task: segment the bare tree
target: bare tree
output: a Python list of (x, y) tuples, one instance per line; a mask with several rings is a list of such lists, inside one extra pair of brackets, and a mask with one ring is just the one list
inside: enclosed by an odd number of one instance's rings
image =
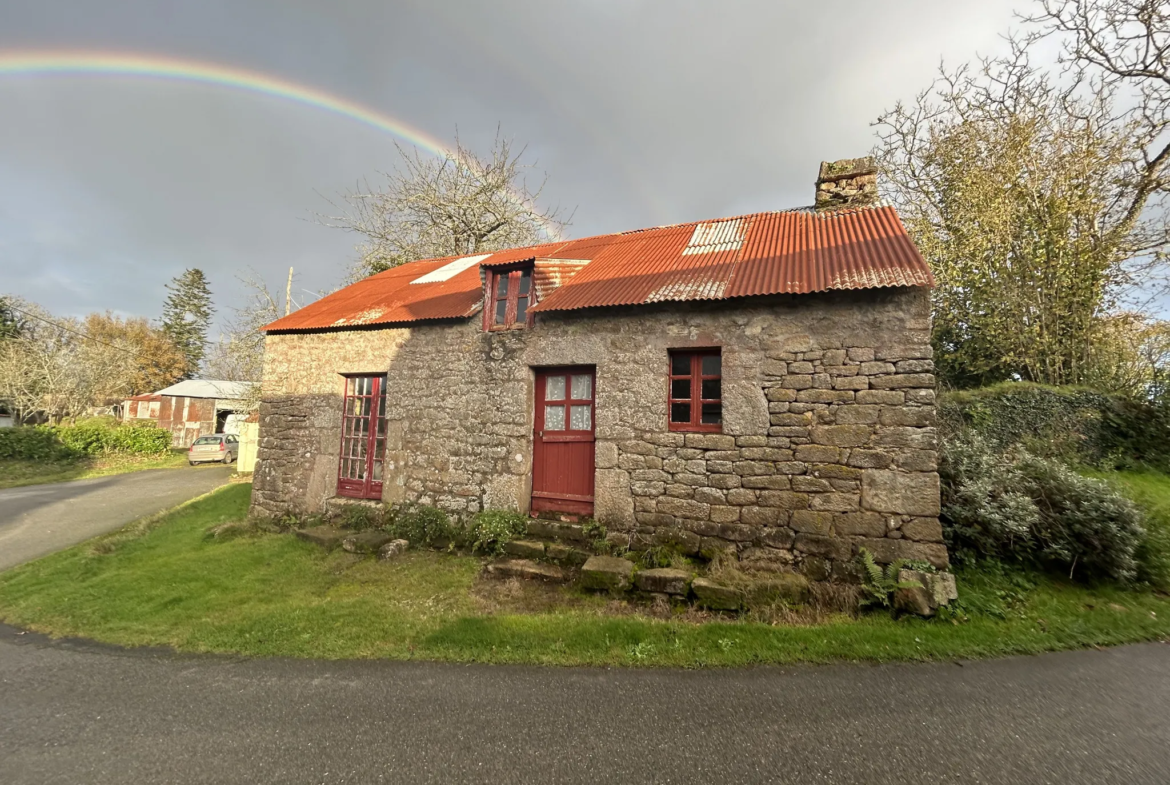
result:
[(243, 305), (233, 309), (234, 317), (226, 322), (218, 341), (212, 348), (204, 364), (204, 373), (210, 378), (225, 380), (260, 382), (263, 363), (264, 337), (261, 328), (281, 317), (281, 310), (276, 299), (260, 276), (252, 269), (236, 276), (247, 293), (247, 299)]
[(437, 158), (398, 148), (400, 166), (396, 171), (381, 174), (386, 181), (380, 190), (369, 184), (341, 196), (347, 210), (341, 215), (320, 217), (324, 224), (360, 234), (359, 255), (349, 275), (354, 280), (418, 259), (477, 253), (534, 244), (558, 234), (567, 225), (558, 208), (544, 209), (537, 206), (546, 180), (531, 188), (524, 174), (534, 165), (522, 162), (526, 149), (515, 151), (511, 142), (497, 134), (489, 157), (479, 157), (456, 138), (455, 149)]
[(139, 370), (138, 358), (130, 341), (122, 339), (107, 341), (90, 338), (77, 320), (53, 318), (43, 309), (33, 304), (20, 302), (17, 306), (28, 316), (19, 336), (0, 342), (0, 397), (21, 422), (42, 415), (55, 422), (84, 415), (90, 407), (110, 404), (130, 393)]

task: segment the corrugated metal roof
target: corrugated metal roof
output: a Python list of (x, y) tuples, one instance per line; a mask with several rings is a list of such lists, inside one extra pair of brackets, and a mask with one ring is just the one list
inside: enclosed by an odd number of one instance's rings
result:
[(765, 213), (655, 228), (496, 252), (440, 281), (427, 275), (458, 259), (454, 257), (409, 263), (355, 283), (265, 327), (270, 331), (331, 328), (466, 317), (478, 312), (482, 299), (482, 281), (479, 268), (537, 259), (537, 312), (670, 301), (713, 300), (742, 296), (898, 286), (931, 286), (935, 281), (892, 206), (877, 206), (818, 213), (810, 209)]
[(238, 400), (246, 397), (255, 384), (251, 382), (192, 379), (182, 381), (156, 392), (154, 396), (165, 396), (199, 398), (214, 398), (232, 400)]

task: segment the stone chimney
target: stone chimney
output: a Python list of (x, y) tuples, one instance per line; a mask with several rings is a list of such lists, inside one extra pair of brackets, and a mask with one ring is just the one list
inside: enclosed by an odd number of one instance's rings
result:
[(825, 210), (872, 205), (878, 200), (877, 183), (877, 167), (873, 156), (821, 163), (816, 186), (815, 207), (819, 210)]

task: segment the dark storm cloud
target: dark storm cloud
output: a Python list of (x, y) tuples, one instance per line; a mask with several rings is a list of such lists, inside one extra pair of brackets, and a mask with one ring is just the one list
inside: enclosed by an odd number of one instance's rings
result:
[[(257, 70), (358, 101), (445, 140), (458, 131), (474, 148), (489, 145), (497, 126), (523, 142), (549, 176), (546, 200), (576, 209), (573, 236), (808, 203), (817, 162), (864, 153), (874, 142), (869, 124), (882, 109), (928, 85), (941, 55), (956, 63), (999, 47), (997, 36), (1010, 26), (1013, 3), (855, 2), (822, 3), (633, 1), (452, 3), (367, 1), (71, 2), (0, 0), (0, 51), (48, 49), (156, 54)], [(291, 264), (300, 272), (300, 286), (313, 291), (336, 283), (352, 256), (353, 238), (313, 223), (313, 213), (329, 209), (323, 198), (394, 162), (393, 137), (342, 117), (277, 99), (217, 87), (134, 77), (0, 75), (0, 291), (17, 293), (64, 315), (106, 310), (157, 317), (166, 281), (187, 266), (207, 271), (223, 311), (237, 300), (234, 272), (251, 266), (277, 286)]]

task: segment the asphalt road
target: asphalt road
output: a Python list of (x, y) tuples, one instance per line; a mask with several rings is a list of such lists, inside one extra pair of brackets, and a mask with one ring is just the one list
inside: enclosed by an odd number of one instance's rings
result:
[(123, 650), (78, 642), (56, 642), (0, 626), (0, 780), (7, 783), (224, 783), (579, 782), (1006, 783), (1165, 783), (1170, 780), (1170, 646), (1156, 644), (964, 664), (763, 668), (729, 671), (554, 669), (404, 663), (243, 660)]
[(165, 510), (224, 484), (234, 469), (228, 466), (216, 465), (145, 471), (76, 481), (29, 486), (0, 490), (0, 571), (119, 528), (138, 518)]

